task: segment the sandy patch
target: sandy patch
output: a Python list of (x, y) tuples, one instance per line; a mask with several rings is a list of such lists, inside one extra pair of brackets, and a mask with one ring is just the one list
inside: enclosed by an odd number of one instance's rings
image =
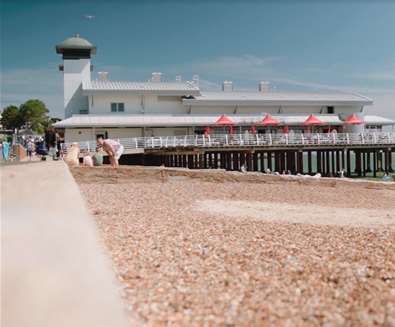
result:
[(291, 223), (303, 223), (319, 225), (361, 226), (367, 226), (369, 227), (386, 225), (395, 228), (395, 211), (392, 209), (387, 210), (383, 209), (366, 209), (344, 208), (338, 208), (313, 205), (301, 205), (284, 203), (252, 201), (214, 200), (199, 200), (193, 205), (193, 209), (213, 214), (220, 214), (232, 217), (248, 217), (259, 220), (268, 222)]

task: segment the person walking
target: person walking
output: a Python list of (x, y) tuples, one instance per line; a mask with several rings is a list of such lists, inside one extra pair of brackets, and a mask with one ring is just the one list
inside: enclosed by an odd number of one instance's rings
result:
[(34, 143), (32, 139), (30, 138), (29, 138), (26, 143), (26, 147), (27, 155), (28, 156), (30, 161), (32, 160), (32, 157), (34, 149)]
[(10, 145), (7, 141), (3, 141), (2, 144), (2, 153), (3, 159), (4, 161), (8, 161), (10, 152)]

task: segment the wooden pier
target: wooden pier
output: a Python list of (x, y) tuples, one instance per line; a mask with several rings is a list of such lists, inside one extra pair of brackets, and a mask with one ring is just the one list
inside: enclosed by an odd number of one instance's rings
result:
[[(125, 153), (120, 160), (121, 164), (162, 165), (169, 167), (183, 167), (191, 169), (223, 169), (235, 171), (242, 170), (264, 172), (268, 170), (272, 172), (313, 175), (318, 173), (324, 176), (338, 176), (341, 170), (347, 176), (356, 176), (363, 177), (369, 174), (375, 178), (379, 172), (393, 172), (395, 163), (393, 159), (395, 152), (395, 133), (375, 133), (343, 134), (328, 133), (324, 134), (300, 134), (290, 135), (286, 134), (214, 135), (207, 137), (203, 135), (197, 135), (166, 137), (153, 137), (122, 139), (118, 140), (125, 146)], [(80, 142), (80, 147), (87, 149), (95, 146), (95, 142)]]
[[(268, 170), (272, 172), (313, 175), (319, 173), (323, 176), (338, 176), (339, 172), (343, 170), (346, 176), (355, 176), (362, 177), (370, 173), (376, 178), (378, 172), (392, 172), (395, 168), (392, 156), (395, 152), (395, 146), (390, 147), (382, 147), (356, 148), (352, 147), (344, 148), (334, 148), (286, 149), (267, 149), (263, 148), (235, 149), (185, 149), (174, 151), (147, 151), (141, 158), (141, 165), (163, 165), (167, 167), (182, 167), (192, 169), (222, 169), (234, 171), (240, 171), (243, 166), (246, 171), (264, 172)], [(125, 163), (128, 159), (124, 157)]]

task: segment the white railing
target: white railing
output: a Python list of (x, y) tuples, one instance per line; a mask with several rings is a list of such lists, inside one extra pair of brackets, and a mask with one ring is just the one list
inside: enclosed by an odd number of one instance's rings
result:
[[(211, 148), (234, 147), (249, 147), (253, 146), (270, 147), (296, 147), (319, 146), (366, 145), (395, 145), (395, 133), (391, 132), (381, 132), (379, 133), (320, 133), (304, 134), (300, 133), (290, 134), (282, 134), (278, 133), (274, 134), (222, 134), (205, 136), (201, 135), (169, 136), (122, 138), (118, 139), (120, 143), (124, 146), (125, 150), (146, 149), (164, 149), (194, 147)], [(96, 146), (96, 141), (83, 141), (78, 143), (81, 150), (95, 151)], [(65, 143), (68, 146), (72, 143)]]

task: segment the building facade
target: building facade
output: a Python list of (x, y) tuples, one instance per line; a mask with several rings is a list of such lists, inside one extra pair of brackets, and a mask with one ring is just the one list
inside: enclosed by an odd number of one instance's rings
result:
[[(304, 123), (309, 115), (313, 114), (321, 123), (313, 128), (321, 133), (330, 130), (358, 132), (366, 128), (380, 129), (385, 125), (393, 125), (394, 121), (378, 116), (365, 114), (365, 107), (373, 104), (372, 100), (360, 94), (340, 93), (284, 93), (271, 91), (268, 82), (260, 81), (255, 92), (235, 92), (232, 81), (224, 81), (220, 92), (200, 91), (198, 76), (194, 77), (192, 81), (182, 81), (179, 76), (173, 81), (165, 81), (160, 72), (153, 73), (150, 79), (144, 82), (128, 81), (113, 81), (107, 72), (99, 72), (97, 78), (93, 80), (91, 58), (96, 52), (96, 47), (86, 40), (77, 35), (56, 46), (57, 53), (62, 55), (63, 63), (59, 68), (64, 77), (64, 99), (65, 119), (55, 124), (55, 128), (65, 128), (66, 142), (73, 142), (94, 140), (98, 134), (110, 138), (124, 138), (146, 136), (165, 136), (202, 134), (210, 127), (210, 133), (229, 133), (227, 126), (218, 126), (216, 122), (219, 116), (225, 114), (232, 122), (232, 132), (241, 133), (252, 129), (259, 133), (288, 131), (298, 133), (306, 132), (307, 128)], [(279, 124), (269, 127), (261, 125), (262, 120), (269, 113)], [(345, 123), (348, 116), (355, 114), (362, 120), (364, 124), (349, 125)]]

